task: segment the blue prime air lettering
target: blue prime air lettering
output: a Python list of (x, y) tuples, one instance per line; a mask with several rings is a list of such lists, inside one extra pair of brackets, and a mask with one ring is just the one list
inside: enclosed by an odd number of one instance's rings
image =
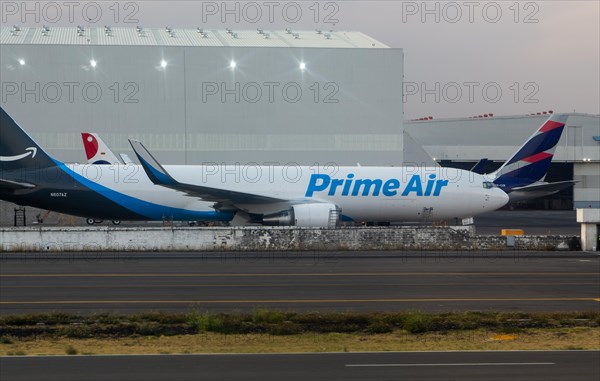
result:
[[(334, 196), (338, 194), (342, 196), (377, 196), (381, 195), (389, 197), (395, 196), (400, 192), (401, 184), (399, 180), (394, 178), (386, 180), (380, 179), (354, 179), (355, 175), (351, 173), (344, 179), (332, 179), (328, 174), (312, 174), (308, 186), (305, 197), (313, 197), (314, 193), (327, 192), (327, 196)], [(448, 180), (436, 180), (436, 175), (430, 174), (425, 184), (422, 183), (420, 175), (412, 175), (402, 192), (400, 196), (431, 196), (436, 197), (440, 195), (442, 188), (448, 185)]]

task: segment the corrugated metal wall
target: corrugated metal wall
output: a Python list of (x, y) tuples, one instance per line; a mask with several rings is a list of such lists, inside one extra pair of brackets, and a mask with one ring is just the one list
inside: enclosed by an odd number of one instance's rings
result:
[[(116, 152), (131, 152), (126, 138), (140, 139), (159, 155), (163, 162), (171, 164), (212, 162), (221, 163), (273, 162), (309, 164), (334, 162), (338, 164), (391, 165), (401, 162), (403, 107), (402, 103), (403, 53), (401, 49), (362, 49), (205, 47), (21, 45), (0, 45), (0, 75), (3, 107), (45, 147), (58, 158), (65, 161), (81, 161), (85, 159), (79, 135), (83, 131), (99, 132)], [(306, 62), (305, 70), (300, 69), (299, 62)], [(235, 70), (229, 66), (232, 60), (236, 62)]]

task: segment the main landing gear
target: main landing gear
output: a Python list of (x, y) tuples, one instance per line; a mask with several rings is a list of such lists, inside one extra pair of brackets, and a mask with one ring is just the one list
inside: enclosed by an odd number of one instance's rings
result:
[[(89, 225), (99, 224), (103, 223), (103, 220), (99, 220), (91, 218), (87, 218), (85, 222)], [(111, 221), (113, 225), (120, 225), (122, 221), (118, 220), (113, 220)]]

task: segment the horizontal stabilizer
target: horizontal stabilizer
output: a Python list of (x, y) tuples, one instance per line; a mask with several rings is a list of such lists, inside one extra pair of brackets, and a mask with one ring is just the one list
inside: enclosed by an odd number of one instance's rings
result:
[(23, 182), (11, 181), (13, 180), (0, 179), (0, 190), (15, 190), (32, 189), (36, 187), (36, 185), (28, 183)]
[(535, 192), (542, 191), (551, 193), (555, 193), (557, 192), (575, 185), (578, 181), (567, 180), (569, 181), (564, 181), (548, 183), (537, 184), (533, 184), (526, 186), (513, 188), (513, 191), (526, 192)]
[(191, 196), (200, 198), (205, 201), (209, 201), (219, 203), (219, 207), (235, 206), (236, 204), (259, 203), (269, 203), (285, 201), (285, 200), (259, 195), (216, 188), (199, 185), (181, 183), (174, 179), (143, 145), (140, 141), (130, 140), (131, 145), (147, 175), (154, 184), (183, 192)]

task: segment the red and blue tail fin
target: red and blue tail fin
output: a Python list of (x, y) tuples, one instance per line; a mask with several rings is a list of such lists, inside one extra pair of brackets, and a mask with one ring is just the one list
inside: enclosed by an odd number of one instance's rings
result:
[(91, 164), (107, 165), (116, 164), (121, 164), (121, 162), (100, 137), (98, 134), (95, 133), (81, 132), (83, 143), (88, 161)]
[(555, 149), (565, 127), (568, 115), (562, 114), (554, 114), (533, 134), (517, 152), (494, 173), (495, 177), (494, 183), (506, 191), (510, 191), (512, 188), (526, 186), (544, 179), (552, 161)]

